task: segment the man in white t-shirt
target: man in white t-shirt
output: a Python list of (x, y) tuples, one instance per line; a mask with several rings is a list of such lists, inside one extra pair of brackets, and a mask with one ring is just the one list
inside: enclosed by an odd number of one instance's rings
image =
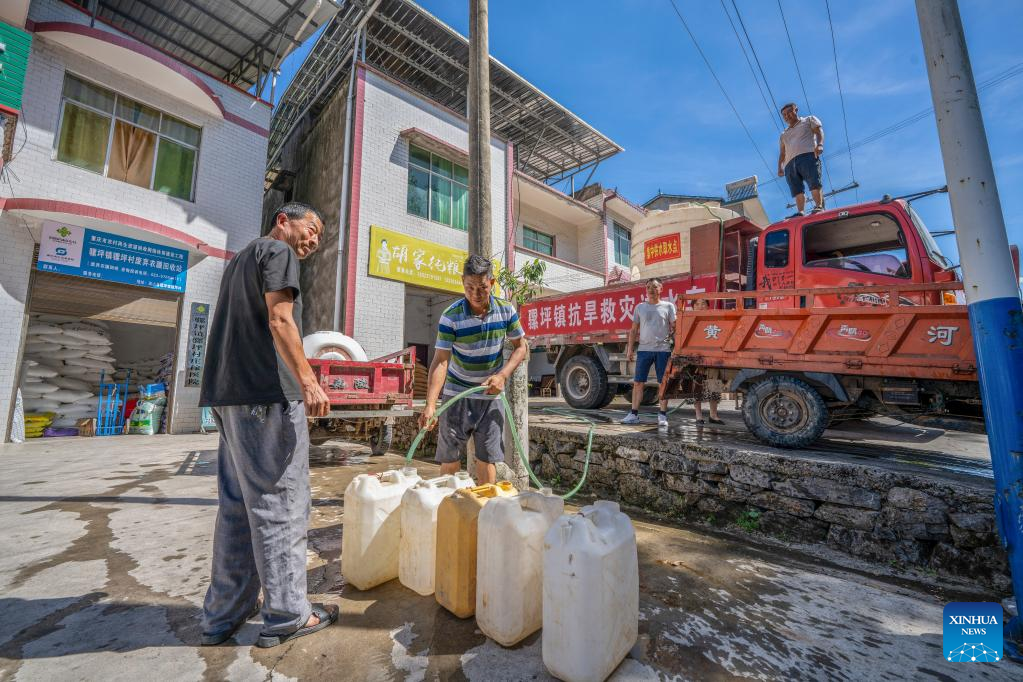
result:
[(804, 184), (809, 185), (815, 204), (814, 213), (824, 210), (821, 176), (821, 157), (823, 153), (824, 133), (821, 121), (815, 116), (799, 117), (796, 103), (786, 103), (781, 110), (781, 114), (788, 127), (780, 135), (780, 153), (778, 163), (778, 176), (785, 177), (791, 193), (795, 200), (797, 211), (791, 218), (803, 214), (805, 203)]
[[(632, 408), (629, 414), (622, 420), (623, 424), (639, 424), (638, 409), (651, 366), (654, 365), (658, 382), (662, 381), (670, 357), (676, 316), (676, 306), (669, 301), (661, 300), (662, 282), (655, 277), (647, 282), (647, 301), (639, 304), (634, 308), (633, 323), (629, 333), (626, 348), (626, 354), (629, 361), (636, 360), (632, 399)], [(658, 423), (659, 427), (667, 427), (667, 399), (662, 399), (659, 406)], [(638, 339), (638, 353), (634, 353), (634, 343)]]

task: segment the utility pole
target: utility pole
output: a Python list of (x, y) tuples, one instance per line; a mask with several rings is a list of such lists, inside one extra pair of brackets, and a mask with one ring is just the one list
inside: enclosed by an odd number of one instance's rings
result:
[(977, 92), (956, 0), (915, 0), (940, 141), (977, 360), (995, 484), (995, 514), (999, 532), (1007, 552), (1018, 614), (1004, 626), (1006, 656), (1019, 657), (1018, 643), (1023, 637), (1023, 417), (1023, 320), (1018, 281), (1014, 271)]
[[(469, 0), (469, 70), (467, 108), (469, 135), (469, 253), (481, 255), (489, 259), (493, 258), (491, 210), (490, 86), (488, 32), (488, 0)], [(519, 432), (524, 451), (528, 452), (529, 443), (528, 426), (528, 371), (524, 362), (514, 373), (504, 388), (512, 410), (507, 418), (513, 420)], [(521, 490), (528, 486), (528, 476), (517, 455), (510, 428), (504, 428), (505, 459), (510, 471), (503, 475)], [(469, 469), (473, 471), (474, 445), (469, 451)], [(510, 261), (510, 254), (506, 254), (505, 265)], [(505, 346), (506, 359), (511, 347)], [(502, 472), (498, 471), (498, 479), (502, 478)]]
[(488, 0), (470, 0), (469, 69), (467, 108), (469, 143), (469, 254), (481, 255), (489, 259), (493, 257), (491, 212), (490, 95), (488, 31)]

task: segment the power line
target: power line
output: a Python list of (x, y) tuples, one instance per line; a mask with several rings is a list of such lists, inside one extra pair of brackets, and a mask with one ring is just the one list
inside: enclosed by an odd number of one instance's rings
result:
[[(790, 49), (797, 74), (807, 107), (808, 112), (813, 113), (813, 108), (809, 99), (801, 73), (789, 30), (782, 6), (781, 0), (777, 0), (777, 3)], [(834, 189), (833, 183), (828, 166), (822, 157), (822, 164), (828, 179), (828, 183), (833, 193)]]
[(752, 75), (760, 93), (762, 100), (771, 120), (780, 134), (781, 127), (777, 119), (777, 112), (770, 107), (767, 98), (755, 71), (746, 49), (739, 35), (731, 16), (726, 7), (724, 0), (720, 0), (722, 8), (728, 19), (731, 27), (748, 65)]
[(722, 93), (746, 134), (749, 140), (767, 169), (770, 175), (774, 172), (767, 162), (742, 118), (717, 75), (677, 6), (674, 0), (669, 0), (675, 12), (686, 31)]
[(772, 92), (755, 48), (751, 40), (746, 28), (740, 12), (736, 4), (735, 0), (730, 0), (735, 11), (741, 27), (752, 52), (771, 100), (774, 105), (774, 111), (776, 114), (781, 111)]
[[(841, 105), (845, 136), (847, 147), (851, 178), (853, 183), (856, 183), (853, 163), (852, 150), (849, 137), (846, 109), (844, 99), (844, 95), (841, 84), (837, 55), (837, 46), (832, 19), (829, 0), (825, 0), (826, 7), (833, 49), (833, 54), (836, 79), (838, 87)], [(859, 203), (858, 188), (855, 191), (856, 202)]]

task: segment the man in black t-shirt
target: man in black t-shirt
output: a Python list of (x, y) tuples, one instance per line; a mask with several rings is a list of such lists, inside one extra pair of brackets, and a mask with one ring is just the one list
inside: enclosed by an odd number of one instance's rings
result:
[(255, 609), (261, 586), (264, 597), (262, 609), (263, 627), (256, 646), (269, 647), (324, 628), (336, 619), (336, 613), (306, 599), (306, 556), (308, 520), (311, 503), (308, 467), (309, 441), (306, 417), (326, 416), (330, 404), (303, 353), (299, 261), (317, 250), (324, 225), (318, 212), (309, 205), (291, 201), (275, 211), (271, 232), (242, 249), (227, 264), (210, 330), (199, 405), (211, 407), (219, 429), (218, 468), (219, 509), (215, 528), (211, 580), (204, 602), (202, 645), (213, 645), (225, 642)]

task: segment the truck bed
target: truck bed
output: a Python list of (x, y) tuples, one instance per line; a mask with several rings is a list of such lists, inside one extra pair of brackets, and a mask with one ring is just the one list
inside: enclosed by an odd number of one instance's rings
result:
[[(776, 290), (767, 292), (709, 293), (683, 296), (685, 300), (707, 299), (712, 310), (683, 310), (679, 304), (673, 363), (716, 368), (776, 370), (977, 382), (977, 369), (967, 309), (965, 305), (904, 305), (906, 293), (962, 290), (961, 282), (855, 287), (855, 293), (874, 293), (887, 297), (888, 305), (869, 306), (815, 307), (815, 297), (849, 293), (849, 288)], [(791, 296), (793, 301), (805, 300), (805, 307), (768, 309), (744, 308), (744, 302), (767, 296)], [(734, 309), (722, 309), (721, 300), (734, 300)]]

